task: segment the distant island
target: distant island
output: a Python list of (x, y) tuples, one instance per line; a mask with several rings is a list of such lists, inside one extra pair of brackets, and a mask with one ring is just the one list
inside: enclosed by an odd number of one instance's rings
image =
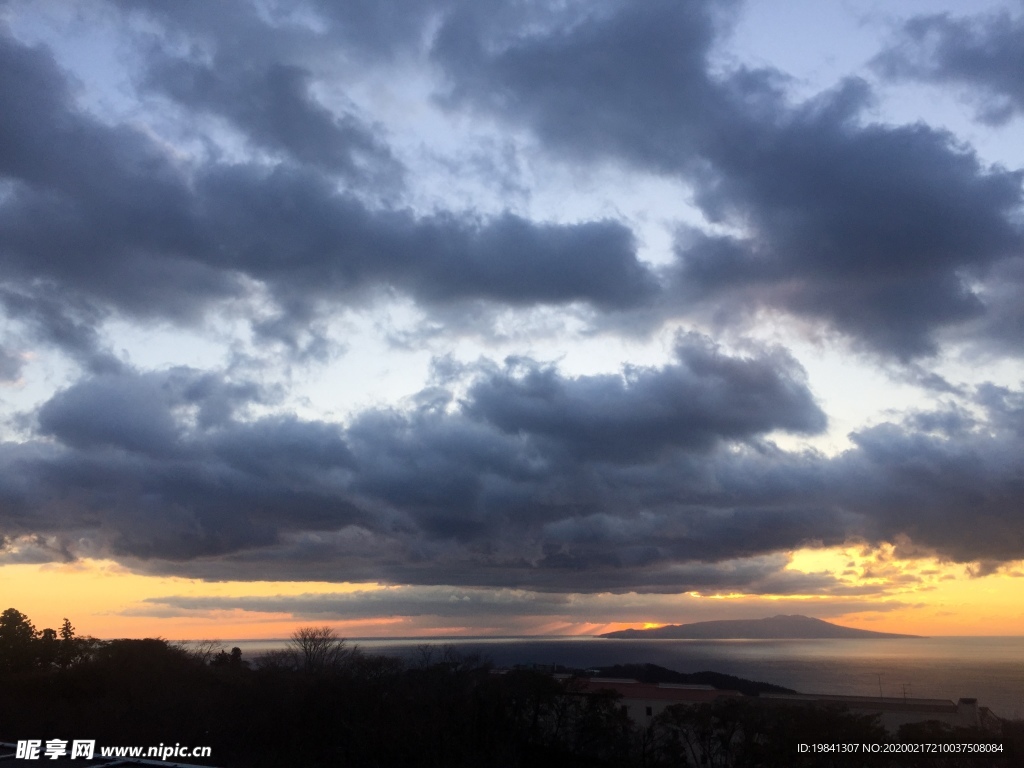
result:
[(646, 629), (629, 629), (601, 634), (603, 638), (630, 639), (872, 639), (921, 637), (916, 635), (878, 632), (847, 627), (803, 615), (777, 615), (769, 618), (753, 620), (730, 620), (708, 621)]

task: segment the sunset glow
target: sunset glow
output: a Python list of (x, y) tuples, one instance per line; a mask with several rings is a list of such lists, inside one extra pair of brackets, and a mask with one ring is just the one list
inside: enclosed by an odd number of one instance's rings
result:
[[(478, 617), (472, 625), (453, 624), (437, 615), (397, 615), (344, 619), (342, 605), (316, 613), (303, 612), (303, 603), (313, 597), (331, 599), (383, 589), (380, 585), (319, 582), (222, 582), (136, 574), (113, 561), (81, 560), (73, 564), (9, 565), (0, 568), (0, 591), (32, 617), (38, 627), (57, 627), (66, 615), (81, 633), (99, 637), (157, 636), (172, 639), (286, 638), (296, 627), (313, 623), (330, 625), (345, 637), (496, 635), (583, 635), (723, 618), (756, 618), (780, 613), (814, 615), (853, 628), (926, 635), (1024, 635), (1024, 611), (1019, 600), (1024, 562), (1009, 563), (992, 573), (980, 575), (978, 565), (943, 563), (933, 558), (899, 559), (889, 544), (874, 550), (863, 546), (802, 550), (792, 553), (788, 570), (800, 573), (831, 573), (850, 593), (842, 595), (800, 594), (691, 593), (680, 595), (618, 595), (574, 596), (589, 618), (582, 621), (569, 608), (560, 620), (525, 613), (519, 619)], [(224, 599), (225, 605), (263, 598), (280, 600), (281, 610), (257, 610), (239, 607), (188, 609), (166, 606), (160, 597)], [(657, 620), (615, 620), (620, 616), (644, 614)]]

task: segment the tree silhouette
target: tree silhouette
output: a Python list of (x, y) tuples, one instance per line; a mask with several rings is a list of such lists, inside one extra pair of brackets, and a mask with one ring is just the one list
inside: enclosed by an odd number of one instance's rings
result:
[[(646, 729), (628, 718), (617, 693), (595, 692), (579, 678), (559, 679), (532, 669), (495, 670), (485, 661), (448, 648), (421, 652), (408, 661), (359, 653), (327, 627), (306, 627), (294, 633), (289, 649), (269, 654), (249, 665), (238, 648), (209, 655), (156, 638), (101, 641), (78, 637), (67, 619), (58, 631), (37, 632), (27, 617), (11, 608), (0, 616), (0, 654), (5, 664), (18, 657), (21, 672), (1, 675), (0, 688), (0, 735), (54, 732), (87, 734), (99, 743), (187, 743), (211, 745), (218, 765), (249, 768), (316, 768), (346, 765), (382, 768), (675, 768), (690, 766), (743, 768), (864, 768), (864, 755), (798, 754), (793, 745), (809, 738), (825, 743), (1002, 741), (1005, 752), (980, 756), (901, 756), (900, 760), (871, 759), (872, 767), (1001, 768), (1024, 765), (1024, 724), (1004, 722), (1001, 734), (928, 724), (902, 729), (898, 736), (884, 733), (875, 718), (825, 706), (803, 706), (752, 697), (723, 698), (708, 704), (669, 706)], [(40, 664), (47, 642), (80, 653), (73, 663)]]
[(34, 626), (27, 616), (14, 608), (8, 608), (0, 616), (0, 671), (17, 672), (30, 668), (33, 664), (35, 654), (33, 644), (37, 637), (37, 633)]
[(82, 659), (86, 652), (89, 644), (85, 639), (76, 637), (75, 630), (69, 619), (64, 617), (59, 633), (60, 639), (55, 662), (59, 668), (66, 669)]
[(234, 670), (238, 670), (248, 666), (248, 663), (242, 659), (242, 653), (241, 649), (237, 647), (233, 647), (230, 653), (222, 649), (208, 661), (209, 666)]
[(221, 641), (213, 639), (204, 639), (206, 640), (189, 641), (177, 643), (176, 646), (194, 659), (202, 664), (208, 664), (220, 653), (224, 653), (224, 646)]
[(48, 668), (57, 663), (60, 647), (60, 643), (57, 632), (51, 628), (45, 628), (40, 632), (38, 637), (35, 641), (35, 650), (34, 655), (36, 664), (44, 668)]
[(296, 655), (300, 669), (308, 673), (316, 673), (340, 669), (353, 652), (347, 645), (345, 640), (339, 637), (331, 627), (323, 626), (319, 627), (302, 627), (293, 632), (288, 649)]

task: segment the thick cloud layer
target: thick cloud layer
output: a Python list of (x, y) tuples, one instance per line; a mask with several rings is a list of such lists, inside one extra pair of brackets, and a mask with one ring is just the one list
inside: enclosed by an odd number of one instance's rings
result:
[(436, 39), (435, 55), (450, 74), (449, 102), (484, 109), (530, 128), (554, 150), (587, 160), (620, 160), (657, 173), (677, 174), (693, 185), (706, 218), (742, 232), (738, 237), (694, 236), (680, 245), (675, 311), (686, 311), (701, 302), (714, 304), (717, 319), (762, 306), (820, 320), (869, 348), (905, 359), (936, 352), (935, 333), (986, 313), (985, 293), (973, 286), (991, 276), (992, 265), (1021, 254), (1021, 173), (986, 167), (951, 135), (925, 126), (867, 125), (862, 118), (872, 97), (865, 82), (853, 80), (804, 104), (792, 105), (785, 96), (783, 74), (768, 70), (739, 70), (713, 76), (709, 57), (716, 35), (715, 4), (655, 2), (612, 4), (564, 25), (514, 36), (456, 16)]
[[(574, 532), (573, 527), (608, 518), (612, 540), (622, 514), (629, 514), (641, 487), (628, 476), (641, 468), (657, 471), (696, 463), (729, 445), (753, 444), (772, 430), (818, 431), (825, 419), (807, 390), (797, 363), (772, 350), (749, 358), (727, 357), (703, 338), (681, 338), (676, 363), (659, 369), (630, 370), (624, 375), (568, 378), (523, 359), (504, 369), (483, 370), (454, 411), (429, 404), (410, 412), (380, 410), (363, 413), (347, 427), (276, 417), (242, 421), (239, 417), (264, 397), (259, 389), (188, 369), (142, 374), (127, 371), (90, 377), (52, 397), (38, 412), (38, 432), (55, 442), (7, 446), (6, 468), (20, 479), (4, 493), (14, 514), (4, 518), (4, 531), (8, 536), (90, 529), (94, 547), (136, 557), (181, 559), (286, 544), (289, 536), (362, 530), (371, 542), (360, 546), (366, 577), (432, 582), (449, 566), (456, 583), (518, 581), (543, 584), (558, 579), (547, 571), (576, 570), (588, 560), (615, 569), (652, 566), (664, 571), (674, 559), (725, 559), (738, 544), (697, 553), (692, 537), (713, 539), (717, 523), (701, 508), (685, 513), (676, 555), (655, 545), (652, 525), (639, 525), (626, 542), (598, 541), (610, 531)], [(626, 573), (593, 582), (627, 586)], [(348, 565), (345, 553), (328, 552), (340, 568)], [(621, 417), (634, 408), (648, 413), (636, 421)], [(655, 578), (667, 583), (683, 576), (667, 572)], [(654, 513), (669, 522), (674, 514), (666, 507)]]
[[(973, 154), (956, 147), (953, 136), (925, 127), (859, 126), (857, 116), (867, 95), (863, 84), (853, 82), (777, 121), (773, 128), (741, 131), (715, 148), (717, 173), (704, 192), (707, 209), (725, 220), (744, 220), (747, 231), (744, 237), (697, 238), (680, 244), (679, 291), (688, 299), (736, 307), (761, 305), (826, 320), (835, 328), (873, 348), (905, 359), (936, 352), (935, 332), (985, 314), (985, 297), (969, 285), (991, 276), (991, 266), (1020, 253), (1023, 241), (1015, 217), (1022, 200), (1020, 173), (984, 168)], [(755, 139), (760, 145), (751, 153), (739, 148)]]
[(782, 451), (764, 439), (772, 431), (806, 432), (823, 429), (824, 419), (793, 360), (768, 350), (746, 358), (728, 357), (703, 338), (682, 337), (675, 362), (662, 368), (626, 370), (622, 376), (567, 377), (526, 360), (478, 370), (460, 402), (434, 389), (417, 409), (364, 411), (347, 426), (285, 417), (243, 418), (265, 395), (256, 387), (187, 369), (93, 376), (55, 395), (38, 413), (38, 430), (51, 440), (3, 446), (2, 531), (15, 558), (19, 537), (48, 536), (55, 552), (120, 556), (142, 568), (214, 578), (303, 578), (505, 587), (577, 592), (784, 588), (755, 558), (807, 545), (906, 540), (918, 548), (953, 560), (996, 562), (1018, 559), (1024, 548), (1024, 523), (1019, 514), (1024, 395), (990, 386), (975, 395), (983, 419), (960, 412), (923, 413), (854, 434), (855, 448), (835, 457)]
[(506, 371), (477, 382), (470, 390), (468, 414), (485, 420), (508, 434), (531, 434), (561, 444), (573, 457), (630, 463), (655, 458), (677, 449), (696, 451), (710, 449), (724, 439), (740, 439), (777, 429), (799, 433), (815, 433), (825, 429), (825, 417), (809, 396), (801, 367), (779, 349), (756, 359), (740, 359), (724, 356), (708, 339), (694, 335), (681, 338), (676, 350), (678, 364), (659, 369), (628, 369), (623, 376), (596, 376), (565, 380), (553, 369), (541, 369), (526, 363), (511, 377)]
[[(147, 599), (124, 613), (136, 616), (185, 616), (225, 610), (237, 610), (265, 613), (286, 613), (307, 621), (376, 619), (399, 616), (406, 620), (422, 617), (440, 617), (471, 622), (474, 627), (487, 626), (487, 622), (497, 622), (504, 626), (517, 620), (527, 627), (538, 618), (578, 621), (581, 616), (590, 624), (610, 622), (641, 622), (653, 615), (685, 616), (691, 619), (758, 616), (760, 608), (753, 601), (723, 606), (717, 601), (700, 601), (689, 596), (669, 595), (569, 595), (505, 589), (482, 589), (442, 587), (393, 587), (382, 589), (335, 593), (264, 597), (217, 597), (165, 596)], [(820, 591), (840, 598), (834, 601), (820, 600), (820, 611), (827, 616), (862, 610), (891, 610), (904, 604), (895, 600), (880, 605), (857, 599), (858, 589), (836, 584), (824, 576), (808, 576), (791, 572), (785, 591), (810, 591), (808, 582), (813, 581)], [(764, 562), (765, 570), (781, 564)], [(749, 583), (743, 583), (745, 590), (756, 592)]]
[[(218, 119), (248, 143), (247, 160), (221, 150), (179, 156), (135, 125), (102, 122), (79, 106), (68, 78), (46, 50), (0, 35), (2, 174), (7, 183), (0, 201), (0, 261), (9, 284), (4, 305), (37, 337), (66, 347), (88, 365), (105, 366), (103, 345), (87, 336), (107, 318), (124, 315), (192, 323), (214, 311), (239, 311), (256, 286), (272, 299), (279, 321), (254, 320), (255, 331), (287, 338), (314, 319), (400, 292), (434, 310), (473, 303), (522, 308), (580, 303), (627, 323), (623, 309), (659, 317), (713, 313), (718, 322), (747, 323), (753, 310), (771, 310), (821, 322), (867, 348), (905, 360), (936, 353), (942, 335), (995, 341), (1012, 350), (1020, 325), (1007, 318), (1022, 290), (1015, 262), (1021, 255), (1021, 173), (987, 165), (952, 135), (930, 127), (869, 124), (870, 88), (854, 79), (800, 105), (789, 101), (783, 73), (715, 65), (714, 53), (728, 27), (734, 4), (658, 2), (612, 2), (560, 8), (442, 3), (405, 16), (393, 29), (382, 24), (382, 10), (311, 8), (305, 22), (238, 2), (218, 8), (124, 9), (166, 30), (167, 43), (140, 46), (139, 92), (167, 98), (189, 138), (212, 147)], [(333, 76), (353, 79), (368, 52), (354, 42), (362, 33), (379, 38), (377, 66), (399, 67), (428, 52), (446, 79), (436, 93), (452, 114), (486, 112), (511, 127), (524, 126), (568, 163), (614, 161), (691, 184), (704, 215), (733, 234), (692, 233), (679, 241), (676, 267), (659, 276), (636, 258), (634, 237), (625, 225), (612, 219), (557, 226), (514, 216), (448, 212), (420, 215), (400, 205), (402, 169), (382, 128), (337, 94), (327, 99), (317, 87)], [(957, 61), (955, 43), (992, 54), (982, 69), (996, 78), (1019, 24), (1013, 19), (983, 25), (930, 16), (907, 25), (908, 40), (942, 39), (935, 61)], [(891, 73), (911, 71), (895, 50), (880, 59)], [(56, 291), (73, 307), (62, 314), (40, 305)]]
[(538, 32), (537, 23), (513, 30), (492, 24), (490, 16), (466, 9), (449, 17), (435, 39), (432, 56), (444, 66), (451, 79), (445, 99), (453, 105), (467, 104), (497, 112), (508, 119), (525, 122), (556, 149), (587, 159), (609, 155), (664, 171), (677, 171), (695, 164), (694, 149), (706, 124), (721, 110), (721, 97), (708, 72), (708, 54), (715, 36), (711, 2), (676, 3), (668, 0), (640, 3), (601, 3), (571, 16), (554, 16)]
[[(147, 134), (130, 126), (105, 126), (76, 105), (64, 75), (44, 49), (27, 47), (8, 35), (0, 35), (0, 98), (6, 106), (0, 119), (0, 170), (10, 190), (0, 200), (0, 264), (12, 287), (3, 297), (10, 316), (29, 319), (38, 336), (78, 354), (97, 351), (89, 329), (111, 315), (189, 323), (247, 293), (247, 278), (262, 285), (286, 318), (299, 325), (320, 311), (340, 311), (383, 289), (396, 289), (429, 306), (478, 301), (521, 306), (583, 302), (605, 309), (623, 309), (646, 301), (657, 290), (655, 278), (636, 258), (632, 233), (619, 223), (599, 220), (570, 226), (536, 223), (510, 214), (493, 218), (451, 213), (420, 217), (406, 209), (372, 208), (317, 169), (286, 161), (278, 164), (178, 161)], [(301, 72), (268, 73), (283, 82), (231, 83), (244, 91), (236, 108), (227, 94), (209, 98), (260, 139), (300, 155), (299, 160), (351, 171), (357, 154), (377, 151), (366, 129), (329, 117), (325, 109), (305, 102), (295, 109), (272, 101), (275, 97), (300, 99)], [(291, 124), (264, 124), (288, 114), (302, 130), (323, 132), (322, 140), (288, 133)], [(49, 296), (61, 293), (63, 309), (53, 309)]]

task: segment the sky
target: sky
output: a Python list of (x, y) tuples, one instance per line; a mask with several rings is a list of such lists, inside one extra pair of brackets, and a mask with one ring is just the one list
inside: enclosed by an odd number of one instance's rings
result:
[(1021, 2), (687, 0), (395, 0), (132, 3), (0, 0), (0, 598), (43, 628), (69, 617), (79, 632), (101, 637), (284, 638), (298, 625), (330, 625), (346, 636), (587, 634), (625, 627), (798, 613), (869, 629), (943, 635), (1024, 634), (1024, 13)]

